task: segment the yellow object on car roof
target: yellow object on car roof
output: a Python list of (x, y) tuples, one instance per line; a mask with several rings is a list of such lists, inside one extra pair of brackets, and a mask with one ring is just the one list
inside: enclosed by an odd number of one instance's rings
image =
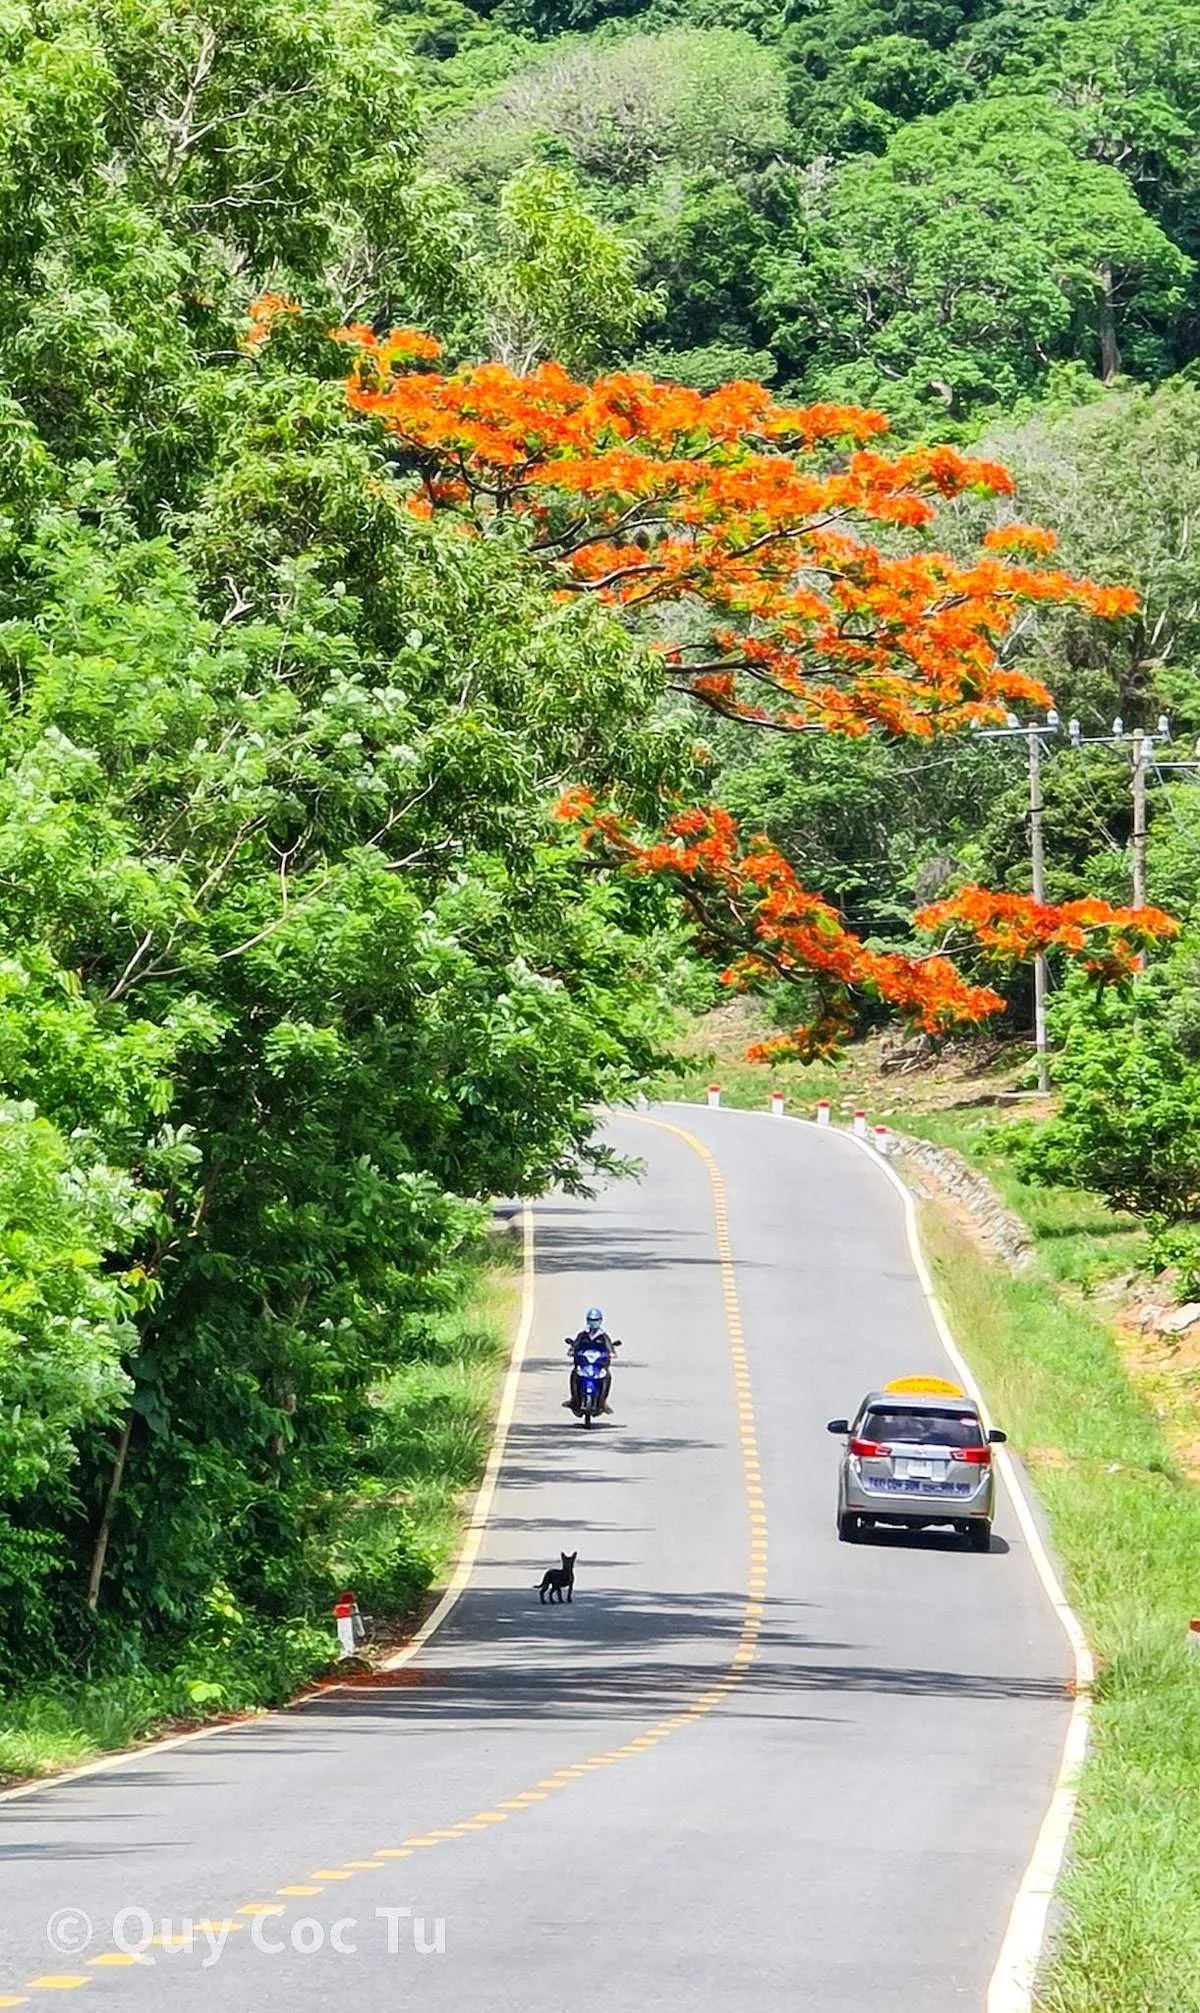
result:
[(891, 1381), (882, 1388), (889, 1394), (925, 1395), (964, 1398), (966, 1394), (960, 1387), (946, 1380), (928, 1377), (917, 1377)]

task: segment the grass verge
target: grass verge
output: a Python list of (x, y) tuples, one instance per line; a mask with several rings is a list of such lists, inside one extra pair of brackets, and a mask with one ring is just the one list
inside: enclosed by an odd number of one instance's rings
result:
[(974, 1167), (986, 1175), (1005, 1203), (1023, 1219), (1032, 1234), (1041, 1268), (1053, 1282), (1090, 1294), (1110, 1278), (1133, 1273), (1148, 1261), (1150, 1240), (1146, 1227), (1135, 1218), (1110, 1207), (1103, 1198), (1091, 1192), (1055, 1186), (1034, 1185), (1022, 1179), (1006, 1147), (1012, 1132), (1012, 1121), (974, 1112), (944, 1110), (908, 1114), (897, 1128), (956, 1150)]
[(443, 1578), (459, 1542), (464, 1501), (477, 1485), (485, 1468), (503, 1373), (520, 1308), (520, 1256), (515, 1242), (496, 1240), (487, 1268), (473, 1270), (456, 1305), (428, 1323), (406, 1362), (378, 1392), (375, 1433), (358, 1493), (342, 1507), (328, 1552), (327, 1567), (333, 1578), (354, 1588), (363, 1611), (391, 1617), (413, 1617), (431, 1587)]
[(1200, 1607), (1200, 1493), (1177, 1473), (1155, 1417), (1127, 1380), (1110, 1329), (1045, 1275), (1015, 1276), (982, 1257), (963, 1232), (932, 1204), (923, 1211), (922, 1233), (949, 1321), (1030, 1472), (1050, 1521), (1069, 1592), (1099, 1659), (1092, 1752), (1085, 1773), (1070, 1860), (1060, 1891), (1062, 1919), (1037, 2000), (1044, 2013), (1196, 2013), (1200, 2006), (1200, 1669), (1186, 1647), (1187, 1621)]
[[(377, 1393), (373, 1432), (352, 1491), (330, 1503), (326, 1527), (314, 1542), (314, 1577), (354, 1586), (362, 1608), (383, 1618), (412, 1616), (444, 1572), (458, 1543), (464, 1502), (480, 1479), (486, 1461), (502, 1371), (520, 1305), (519, 1256), (498, 1237), (482, 1259), (464, 1265), (454, 1284), (452, 1304), (426, 1322), (406, 1361)], [(337, 1648), (324, 1615), (271, 1623), (244, 1613), (225, 1595), (213, 1601), (203, 1626), (167, 1663), (144, 1664), (84, 1681), (61, 1679), (10, 1693), (0, 1701), (0, 1786), (62, 1771), (160, 1735), (281, 1703), (331, 1664)]]

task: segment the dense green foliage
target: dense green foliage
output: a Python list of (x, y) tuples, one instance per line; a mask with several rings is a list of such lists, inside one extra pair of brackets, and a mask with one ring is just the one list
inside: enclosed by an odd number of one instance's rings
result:
[[(381, 1390), (429, 1352), (487, 1197), (578, 1179), (595, 1160), (590, 1108), (636, 1081), (659, 1052), (659, 973), (675, 954), (666, 918), (645, 889), (628, 896), (585, 869), (549, 815), (563, 778), (616, 779), (648, 804), (692, 762), (683, 732), (655, 715), (660, 671), (608, 617), (547, 602), (517, 538), (467, 543), (398, 507), (385, 447), (347, 412), (329, 324), (372, 303), (417, 302), (439, 272), (464, 315), (541, 316), (546, 340), (568, 349), (622, 336), (637, 298), (626, 253), (575, 204), (568, 176), (538, 171), (512, 183), (491, 264), (453, 243), (453, 210), (418, 183), (414, 86), (399, 34), (356, 0), (275, 9), (255, 2), (183, 16), (147, 5), (48, 8), (6, 22), (0, 353), (2, 419), (0, 715), (0, 1193), (4, 1262), (0, 1288), (0, 1675), (160, 1646), (207, 1643), (213, 1614), (282, 1618), (322, 1609), (343, 1575), (378, 1602), (411, 1605), (436, 1564), (404, 1530), (348, 1513), (396, 1476), (397, 1440)], [(265, 282), (311, 303), (262, 346), (246, 314)], [(596, 331), (547, 277), (574, 259), (596, 273)], [(454, 1391), (433, 1381), (423, 1432), (454, 1423)], [(475, 1418), (463, 1463), (441, 1462), (463, 1487), (480, 1456)]]
[(1072, 989), (1057, 1014), (1062, 1047), (1054, 1072), (1062, 1094), (1053, 1120), (1025, 1144), (1026, 1173), (1060, 1183), (1073, 1182), (1102, 1192), (1116, 1207), (1168, 1222), (1200, 1217), (1200, 1072), (1193, 1044), (1179, 1026), (1178, 973), (1170, 964), (1137, 981), (1130, 999), (1094, 1000)]
[[(639, 252), (644, 321), (614, 354), (700, 389), (746, 374), (790, 394), (873, 402), (902, 435), (976, 440), (1015, 471), (1020, 515), (1056, 527), (1065, 567), (1139, 588), (1142, 612), (1116, 625), (1058, 611), (1024, 621), (1014, 645), (1088, 737), (1169, 715), (1180, 738), (1199, 730), (1196, 523), (1199, 419), (1195, 205), (1200, 10), (1187, 1), (1162, 8), (1127, 0), (910, 0), (886, 9), (869, 0), (755, 0), (719, 11), (706, 0), (648, 0), (646, 5), (504, 0), (495, 8), (408, 0), (394, 13), (437, 114), (423, 146), (426, 169), (454, 186), (474, 243), (492, 244), (507, 185), (530, 159), (561, 163), (597, 219)], [(1010, 889), (1029, 888), (1028, 787), (1020, 745), (924, 748), (721, 735), (716, 736), (723, 800), (782, 845), (810, 883), (830, 890), (874, 942), (908, 947), (910, 908), (967, 876)], [(1045, 766), (1049, 896), (1129, 897), (1129, 749), (1067, 750), (1065, 733)], [(980, 506), (960, 504), (963, 552), (984, 527)], [(1017, 1022), (1029, 1007), (1026, 977), (1008, 987)], [(1152, 835), (1163, 802), (1151, 778)]]
[(1185, 0), (1164, 10), (1143, 0), (913, 0), (885, 9), (868, 0), (797, 0), (717, 10), (706, 0), (651, 0), (644, 6), (504, 0), (497, 8), (411, 0), (396, 13), (440, 113), (424, 147), (428, 166), (466, 192), (476, 231), (487, 240), (504, 182), (538, 154), (571, 166), (596, 213), (639, 244), (649, 296), (639, 354), (684, 383), (708, 383), (728, 360), (802, 395), (870, 400), (918, 434), (971, 430), (1062, 383), (1083, 396), (1087, 380), (1158, 380), (1196, 355), (1195, 207), (1200, 10)]
[[(1017, 645), (1091, 732), (1115, 714), (1200, 731), (1197, 691), (1196, 74), (1197, 7), (1039, 0), (606, 5), (600, 0), (430, 0), (382, 13), (368, 0), (43, 1), (0, 22), (0, 684), (0, 1594), (0, 1677), (88, 1658), (94, 1671), (148, 1657), (176, 1699), (189, 1645), (224, 1671), (238, 1631), (280, 1684), (313, 1653), (309, 1622), (347, 1575), (381, 1604), (412, 1605), (435, 1565), (408, 1501), (422, 1460), (463, 1487), (479, 1461), (478, 1420), (438, 1356), (486, 1198), (581, 1180), (595, 1163), (592, 1107), (629, 1091), (661, 1058), (665, 995), (697, 986), (680, 925), (649, 884), (617, 885), (560, 835), (550, 811), (563, 784), (619, 785), (635, 815), (716, 768), (720, 793), (880, 945), (906, 944), (910, 908), (965, 875), (1025, 886), (1024, 778), (1008, 747), (714, 736), (706, 755), (639, 637), (597, 609), (549, 600), (519, 526), (473, 542), (400, 508), (395, 452), (344, 404), (335, 323), (421, 321), (457, 356), (592, 369), (632, 360), (701, 389), (748, 374), (796, 395), (875, 401), (903, 436), (981, 438), (1018, 473), (1024, 512), (1060, 526), (1066, 565), (1142, 588), (1143, 613), (1115, 627), (1059, 611), (1024, 624)], [(1125, 893), (1129, 811), (1122, 755), (1062, 751), (1046, 769), (1052, 894)], [(1165, 900), (1191, 910), (1200, 872), (1188, 843), (1163, 846), (1165, 798), (1153, 792), (1152, 864)], [(1146, 1007), (1137, 1028), (1174, 1094), (1194, 1065)], [(1118, 1001), (1101, 1024), (1079, 1003), (1087, 1041), (1121, 1040)], [(975, 540), (982, 506), (960, 504), (951, 532)], [(270, 340), (250, 310), (264, 292), (277, 303)]]
[(1144, 972), (1125, 993), (1100, 997), (1076, 978), (1066, 986), (1054, 1012), (1056, 1109), (1050, 1121), (1016, 1144), (1017, 1159), (1028, 1179), (1084, 1185), (1152, 1225), (1155, 1260), (1177, 1266), (1186, 1292), (1200, 1287), (1200, 832), (1188, 785), (1160, 792), (1160, 819), (1150, 853), (1151, 895), (1173, 907), (1185, 925), (1170, 955)]

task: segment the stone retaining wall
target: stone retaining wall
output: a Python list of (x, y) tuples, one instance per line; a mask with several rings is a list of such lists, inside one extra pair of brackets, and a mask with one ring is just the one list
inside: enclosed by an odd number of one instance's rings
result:
[(1034, 1263), (1035, 1251), (1025, 1224), (1006, 1208), (989, 1180), (970, 1166), (956, 1150), (910, 1136), (894, 1134), (894, 1152), (913, 1188), (935, 1199), (950, 1199), (967, 1215), (981, 1242), (1016, 1271), (1028, 1271)]

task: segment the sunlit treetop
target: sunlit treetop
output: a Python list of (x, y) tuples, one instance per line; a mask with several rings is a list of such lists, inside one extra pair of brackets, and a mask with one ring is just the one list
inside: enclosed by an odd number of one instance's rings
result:
[(672, 683), (724, 715), (787, 732), (826, 728), (857, 736), (873, 728), (920, 737), (997, 719), (1015, 702), (1048, 703), (1043, 685), (1004, 659), (1005, 644), (1022, 609), (1033, 603), (1071, 604), (1113, 618), (1137, 606), (1132, 590), (1080, 580), (1046, 565), (1054, 535), (1019, 523), (988, 534), (975, 560), (965, 564), (933, 548), (929, 536), (939, 502), (965, 493), (1007, 496), (1013, 484), (1003, 467), (942, 446), (885, 451), (883, 416), (846, 405), (780, 405), (759, 385), (738, 381), (708, 395), (624, 371), (581, 384), (550, 362), (521, 377), (498, 363), (439, 372), (436, 342), (415, 330), (399, 330), (382, 339), (358, 326), (338, 333), (355, 354), (348, 392), (353, 407), (380, 420), (410, 458), (418, 483), (409, 503), (419, 514), (452, 511), (481, 530), (500, 517), (520, 517), (561, 595), (591, 594), (630, 611), (655, 611), (655, 633), (670, 633), (670, 609), (687, 610), (686, 639), (663, 644)]

